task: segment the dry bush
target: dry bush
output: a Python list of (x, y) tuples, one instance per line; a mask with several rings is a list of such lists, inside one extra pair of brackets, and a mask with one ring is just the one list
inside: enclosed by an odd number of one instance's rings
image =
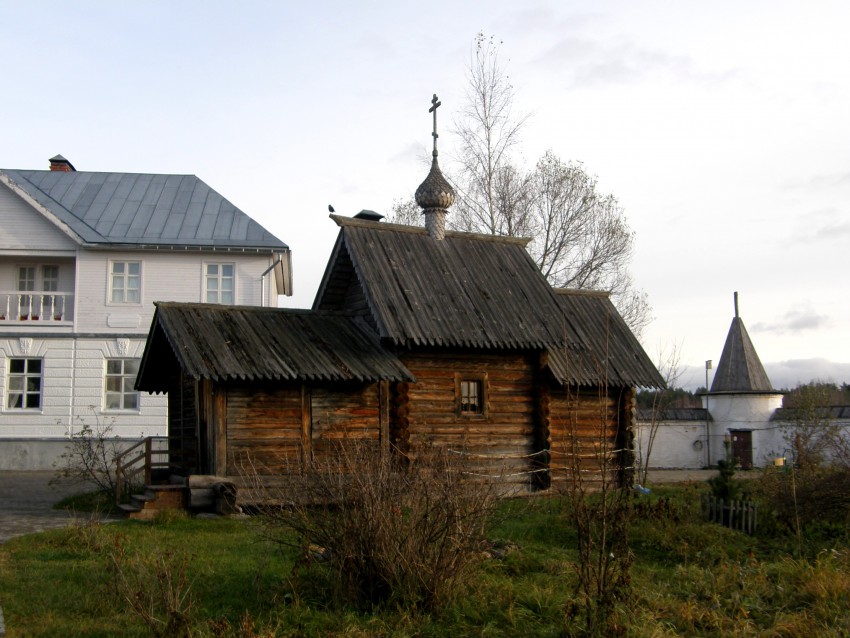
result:
[(815, 525), (830, 524), (845, 526), (850, 522), (850, 469), (840, 466), (805, 466), (800, 468), (791, 468), (789, 472), (777, 471), (773, 468), (767, 468), (756, 486), (758, 490), (758, 494), (774, 513), (778, 522), (789, 530), (793, 530), (799, 525), (803, 532)]
[(127, 604), (131, 611), (143, 621), (155, 638), (190, 638), (192, 634), (194, 600), (191, 593), (192, 583), (186, 571), (191, 557), (168, 550), (158, 551), (152, 554), (128, 553), (125, 538), (117, 534), (107, 560), (112, 578), (113, 594), (122, 602)]
[(122, 449), (113, 430), (114, 419), (107, 423), (102, 421), (93, 406), (89, 406), (93, 414), (94, 425), (89, 425), (80, 416), (81, 429), (71, 434), (65, 450), (54, 465), (55, 475), (53, 482), (65, 480), (92, 484), (101, 492), (111, 495), (116, 493), (116, 460)]
[(424, 610), (435, 610), (466, 582), (481, 554), (487, 521), (497, 499), (493, 483), (465, 476), (458, 457), (439, 449), (420, 450), (414, 461), (366, 444), (345, 442), (307, 467), (293, 468), (287, 486), (265, 487), (256, 467), (250, 480), (263, 492), (261, 511), (267, 537), (282, 544), (293, 545), (304, 551), (303, 565), (311, 565), (328, 571), (344, 600), (370, 606), (390, 601)]

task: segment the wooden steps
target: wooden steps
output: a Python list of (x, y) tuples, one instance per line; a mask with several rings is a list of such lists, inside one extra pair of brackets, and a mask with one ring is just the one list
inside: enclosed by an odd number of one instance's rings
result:
[(186, 486), (179, 484), (165, 484), (161, 485), (146, 485), (144, 493), (131, 495), (131, 503), (119, 504), (119, 509), (130, 519), (148, 520), (154, 518), (159, 511), (173, 509), (186, 509), (187, 503)]
[(187, 510), (194, 512), (214, 512), (218, 514), (230, 514), (242, 512), (236, 504), (237, 488), (235, 484), (224, 477), (197, 475), (186, 477), (171, 475), (167, 484), (150, 484), (145, 486), (144, 493), (131, 495), (129, 503), (117, 505), (128, 518), (145, 520), (154, 518), (159, 511), (172, 509)]

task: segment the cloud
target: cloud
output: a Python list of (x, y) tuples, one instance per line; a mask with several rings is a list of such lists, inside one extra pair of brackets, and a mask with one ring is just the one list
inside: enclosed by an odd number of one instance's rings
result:
[(756, 332), (791, 333), (797, 333), (825, 328), (829, 325), (830, 321), (829, 317), (817, 314), (809, 308), (805, 309), (792, 309), (779, 318), (771, 322), (760, 322), (753, 325), (752, 330)]
[(829, 188), (839, 188), (850, 187), (850, 171), (846, 172), (839, 172), (819, 174), (813, 175), (803, 178), (787, 180), (780, 184), (781, 188), (789, 190), (800, 189), (806, 190), (811, 189), (823, 190)]
[(430, 163), (431, 157), (430, 158), (431, 150), (417, 142), (409, 142), (392, 154), (387, 160), (390, 164), (404, 163), (427, 167)]
[(834, 382), (839, 385), (850, 382), (850, 363), (835, 362), (820, 358), (799, 359), (765, 363), (764, 366), (774, 388), (791, 389), (802, 383), (808, 383), (812, 381)]
[[(843, 383), (850, 383), (850, 363), (835, 362), (821, 358), (799, 359), (762, 363), (774, 389), (791, 389), (803, 383), (814, 381), (834, 382), (839, 385)], [(705, 373), (704, 368), (697, 366), (686, 366), (681, 369), (678, 385), (688, 390), (693, 391), (705, 385)]]
[(795, 222), (793, 233), (786, 238), (787, 245), (793, 245), (802, 243), (807, 244), (814, 242), (832, 242), (843, 241), (850, 236), (850, 219), (836, 207), (829, 206), (811, 211)]
[(705, 83), (715, 83), (724, 82), (734, 76), (736, 72), (711, 73), (700, 70), (689, 56), (671, 54), (662, 50), (642, 47), (629, 40), (621, 39), (615, 42), (602, 42), (571, 36), (562, 39), (537, 58), (534, 63), (571, 74), (571, 84), (576, 87), (586, 87), (607, 84), (636, 83), (653, 75), (667, 76), (677, 81), (695, 81)]

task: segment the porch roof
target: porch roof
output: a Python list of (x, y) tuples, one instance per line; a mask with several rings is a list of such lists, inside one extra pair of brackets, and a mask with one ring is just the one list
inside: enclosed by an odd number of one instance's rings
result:
[(194, 379), (211, 379), (217, 381), (240, 380), (370, 381), (383, 379), (392, 381), (413, 380), (413, 376), (394, 354), (383, 348), (374, 336), (359, 326), (360, 319), (301, 310), (207, 304), (158, 302), (136, 384), (137, 389), (150, 392), (166, 392), (176, 362), (185, 374)]

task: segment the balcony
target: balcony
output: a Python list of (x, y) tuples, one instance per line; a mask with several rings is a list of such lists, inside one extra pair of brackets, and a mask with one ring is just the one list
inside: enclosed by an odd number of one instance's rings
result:
[(0, 321), (22, 324), (34, 322), (53, 325), (62, 324), (67, 325), (72, 322), (73, 308), (73, 293), (52, 292), (6, 292), (0, 291)]

